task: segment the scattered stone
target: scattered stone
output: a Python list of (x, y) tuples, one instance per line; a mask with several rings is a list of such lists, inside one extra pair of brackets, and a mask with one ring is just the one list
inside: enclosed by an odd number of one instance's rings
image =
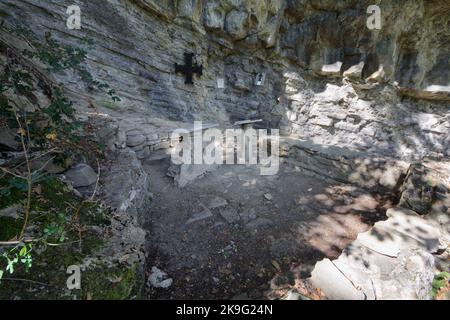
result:
[(149, 158), (151, 154), (150, 147), (146, 146), (145, 146), (140, 150), (136, 150), (136, 155), (139, 160), (144, 160)]
[(89, 165), (85, 164), (78, 164), (66, 172), (65, 175), (72, 184), (74, 188), (87, 187), (93, 185), (97, 180), (97, 174)]
[(230, 207), (231, 208), (225, 208), (220, 210), (220, 214), (228, 223), (232, 224), (238, 222), (240, 219), (240, 217), (238, 213), (235, 209)]
[(264, 218), (257, 218), (257, 219), (248, 223), (247, 223), (246, 227), (247, 227), (251, 229), (257, 229), (264, 226), (271, 225), (273, 222), (271, 220)]
[(148, 286), (150, 286), (156, 288), (168, 289), (172, 284), (173, 283), (173, 279), (168, 277), (167, 273), (164, 272), (154, 266), (155, 267), (152, 267), (151, 273), (148, 280)]
[(273, 197), (270, 193), (266, 193), (265, 195), (264, 193), (264, 198), (269, 201), (270, 201), (274, 198)]
[(376, 82), (377, 83), (381, 83), (385, 81), (386, 77), (386, 75), (383, 66), (381, 65), (377, 71), (376, 71), (372, 74), (366, 79), (366, 82), (372, 83)]
[(204, 220), (209, 218), (213, 216), (213, 215), (209, 209), (208, 208), (204, 208), (204, 209), (202, 212), (194, 214), (186, 223), (186, 225), (188, 225), (198, 221)]
[(227, 200), (220, 197), (214, 197), (214, 198), (210, 200), (207, 206), (209, 209), (213, 209), (223, 207), (228, 205), (228, 201)]

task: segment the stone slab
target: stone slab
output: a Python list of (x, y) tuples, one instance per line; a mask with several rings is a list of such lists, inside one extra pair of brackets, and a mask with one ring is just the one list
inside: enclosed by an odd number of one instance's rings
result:
[(321, 289), (328, 299), (337, 300), (363, 300), (364, 296), (363, 292), (354, 287), (352, 283), (341, 273), (329, 259), (325, 259), (317, 263), (311, 275), (311, 281), (314, 286)]

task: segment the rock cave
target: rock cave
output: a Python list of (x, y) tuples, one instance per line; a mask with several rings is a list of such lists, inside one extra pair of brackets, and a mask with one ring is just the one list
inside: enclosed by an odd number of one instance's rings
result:
[[(449, 299), (450, 221), (450, 3), (444, 1), (292, 0), (138, 0), (72, 1), (2, 0), (0, 4), (0, 107), (0, 188), (0, 299), (172, 299), (301, 300), (320, 299), (371, 300), (396, 299)], [(269, 144), (267, 156), (277, 156), (277, 174), (261, 175), (259, 164), (209, 164), (173, 163), (174, 150), (191, 136), (210, 130), (249, 130), (279, 133)], [(81, 288), (66, 286), (68, 266), (80, 266)], [(80, 7), (80, 28), (69, 28), (70, 5)], [(380, 28), (368, 28), (372, 4), (380, 7)], [(34, 264), (17, 263), (16, 272), (10, 272), (15, 254)], [(203, 122), (202, 129), (195, 128), (194, 122)], [(230, 146), (216, 139), (224, 150)], [(257, 140), (259, 148), (268, 141)], [(443, 277), (443, 285), (435, 285)]]

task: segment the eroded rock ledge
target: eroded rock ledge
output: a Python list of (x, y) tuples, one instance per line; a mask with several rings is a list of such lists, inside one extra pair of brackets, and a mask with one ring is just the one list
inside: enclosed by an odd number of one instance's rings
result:
[(311, 277), (312, 284), (321, 290), (325, 297), (329, 299), (367, 300), (398, 299), (417, 299), (426, 300), (431, 298), (432, 292), (432, 283), (436, 271), (446, 271), (446, 264), (441, 261), (448, 261), (450, 237), (449, 229), (450, 185), (448, 166), (424, 165), (412, 165), (405, 184), (399, 207), (387, 210), (388, 220), (376, 223), (371, 230), (360, 234), (354, 242), (346, 248), (340, 257), (335, 260), (325, 259), (317, 263)]

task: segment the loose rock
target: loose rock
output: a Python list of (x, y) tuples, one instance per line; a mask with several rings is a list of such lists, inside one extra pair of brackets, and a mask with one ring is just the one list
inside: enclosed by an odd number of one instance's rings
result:
[(152, 287), (157, 288), (167, 289), (172, 285), (173, 281), (173, 279), (168, 277), (167, 273), (166, 273), (154, 266), (151, 271), (151, 275), (149, 277), (148, 282), (147, 284)]
[(93, 185), (97, 180), (97, 175), (93, 169), (89, 165), (85, 164), (79, 164), (66, 172), (65, 175), (69, 180), (75, 188), (83, 187), (87, 187)]

